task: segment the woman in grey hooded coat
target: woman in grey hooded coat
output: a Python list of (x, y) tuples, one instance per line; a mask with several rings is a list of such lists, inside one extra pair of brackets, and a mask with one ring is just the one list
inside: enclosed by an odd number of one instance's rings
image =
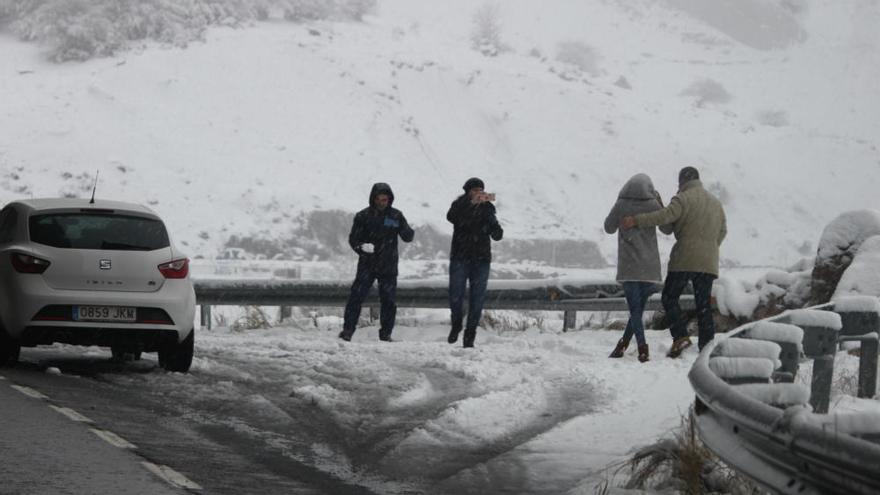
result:
[[(630, 313), (630, 317), (623, 336), (618, 342), (609, 357), (621, 358), (634, 334), (638, 345), (638, 358), (641, 363), (649, 360), (649, 352), (644, 333), (643, 314), (646, 303), (651, 294), (658, 291), (662, 282), (660, 258), (657, 242), (656, 229), (653, 227), (619, 230), (621, 219), (626, 216), (655, 211), (663, 208), (662, 200), (654, 188), (650, 177), (645, 174), (636, 174), (623, 186), (614, 205), (606, 218), (604, 225), (605, 231), (610, 234), (618, 232), (618, 258), (617, 279), (623, 287)], [(670, 234), (672, 230), (672, 225), (662, 225), (658, 227), (663, 233)]]

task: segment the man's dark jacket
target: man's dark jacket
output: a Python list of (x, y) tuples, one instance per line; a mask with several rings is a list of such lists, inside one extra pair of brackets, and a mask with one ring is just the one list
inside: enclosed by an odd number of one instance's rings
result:
[[(414, 232), (407, 222), (402, 212), (392, 207), (394, 196), (390, 186), (385, 183), (375, 183), (372, 188), (369, 198), (369, 206), (356, 214), (353, 223), (349, 236), (349, 243), (352, 249), (360, 255), (358, 269), (368, 269), (377, 275), (396, 276), (398, 272), (398, 234), (405, 243), (413, 240)], [(374, 206), (374, 199), (380, 194), (386, 194), (389, 198), (389, 205), (383, 212)], [(362, 244), (374, 244), (374, 253), (363, 252)]]
[(454, 226), (450, 255), (451, 260), (491, 260), (491, 239), (498, 241), (503, 237), (503, 230), (496, 217), (496, 210), (494, 205), (488, 202), (484, 202), (476, 205), (472, 204), (466, 193), (453, 202), (447, 214), (447, 218)]

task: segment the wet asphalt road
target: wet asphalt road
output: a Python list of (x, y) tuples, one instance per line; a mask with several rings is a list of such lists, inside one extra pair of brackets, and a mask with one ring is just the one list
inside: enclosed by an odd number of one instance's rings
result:
[[(0, 472), (4, 480), (0, 493), (165, 493), (157, 490), (129, 488), (118, 490), (113, 481), (99, 482), (90, 489), (58, 491), (69, 477), (93, 478), (106, 469), (105, 462), (120, 455), (119, 450), (92, 447), (81, 439), (93, 440), (88, 425), (67, 420), (48, 406), (69, 408), (93, 419), (95, 428), (111, 431), (137, 447), (121, 453), (131, 457), (125, 463), (130, 472), (121, 476), (136, 482), (154, 483), (156, 478), (139, 463), (145, 461), (170, 467), (201, 487), (199, 491), (182, 488), (164, 489), (170, 493), (253, 494), (277, 493), (310, 495), (325, 494), (353, 495), (374, 493), (364, 488), (344, 482), (296, 460), (283, 441), (275, 449), (254, 438), (246, 425), (224, 424), (204, 420), (215, 411), (198, 410), (162, 395), (161, 390), (140, 390), (115, 383), (106, 377), (117, 374), (164, 373), (149, 354), (141, 361), (118, 363), (104, 357), (78, 355), (51, 348), (23, 349), (21, 362), (15, 367), (0, 369), (0, 387), (5, 387), (3, 394), (16, 394), (11, 385), (25, 386), (43, 393), (47, 399), (22, 398), (38, 403), (39, 414), (19, 413), (7, 407), (3, 408), (4, 421), (0, 425), (4, 444), (13, 443), (22, 454), (11, 456), (9, 448), (0, 453), (4, 466)], [(31, 465), (46, 458), (51, 449), (56, 449), (61, 460), (42, 469)], [(56, 438), (52, 446), (28, 441), (28, 430), (39, 432), (41, 437)], [(59, 467), (68, 458), (77, 460), (80, 466), (72, 475)], [(21, 480), (21, 486), (5, 482)], [(18, 421), (6, 421), (6, 415)], [(18, 487), (11, 492), (5, 487)]]

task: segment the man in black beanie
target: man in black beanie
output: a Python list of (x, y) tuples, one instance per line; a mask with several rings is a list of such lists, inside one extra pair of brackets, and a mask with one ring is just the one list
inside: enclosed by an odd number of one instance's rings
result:
[(490, 270), (491, 254), (491, 239), (497, 241), (503, 237), (503, 230), (497, 219), (495, 206), (491, 202), (495, 197), (484, 192), (484, 182), (480, 179), (475, 177), (467, 180), (463, 187), (465, 192), (452, 203), (446, 217), (454, 227), (450, 254), (449, 277), (449, 292), (451, 316), (451, 330), (447, 340), (450, 344), (455, 343), (464, 325), (463, 303), (466, 285), (470, 283), (470, 290), (467, 320), (464, 330), (463, 347), (473, 347), (476, 334), (476, 328), (480, 320)]

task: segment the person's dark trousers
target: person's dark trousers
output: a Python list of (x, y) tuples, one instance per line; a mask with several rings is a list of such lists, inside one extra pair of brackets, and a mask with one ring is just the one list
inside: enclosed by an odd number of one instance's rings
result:
[(470, 259), (468, 260), (451, 260), (449, 267), (449, 296), (452, 330), (450, 336), (456, 335), (461, 331), (464, 317), (463, 307), (466, 285), (470, 285), (467, 320), (464, 330), (464, 338), (463, 342), (465, 346), (472, 346), (476, 335), (476, 329), (480, 321), (490, 270), (490, 260)]
[(683, 337), (687, 336), (686, 324), (678, 300), (689, 281), (693, 284), (695, 304), (697, 311), (699, 334), (698, 346), (700, 350), (714, 338), (714, 324), (710, 302), (712, 286), (716, 276), (712, 274), (699, 272), (668, 272), (662, 293), (662, 305), (671, 324), (670, 331), (674, 340)]
[(657, 292), (658, 288), (657, 284), (651, 282), (629, 281), (624, 281), (622, 284), (630, 315), (629, 320), (626, 326), (622, 340), (628, 343), (635, 334), (638, 346), (646, 344), (644, 330), (643, 315), (646, 303), (651, 294)]
[(367, 267), (359, 265), (355, 278), (352, 284), (349, 298), (344, 312), (343, 335), (350, 338), (355, 331), (363, 303), (376, 279), (379, 283), (379, 293), (381, 306), (380, 311), (380, 324), (379, 337), (383, 340), (389, 340), (396, 320), (396, 295), (397, 277), (393, 275), (384, 275), (375, 273)]

